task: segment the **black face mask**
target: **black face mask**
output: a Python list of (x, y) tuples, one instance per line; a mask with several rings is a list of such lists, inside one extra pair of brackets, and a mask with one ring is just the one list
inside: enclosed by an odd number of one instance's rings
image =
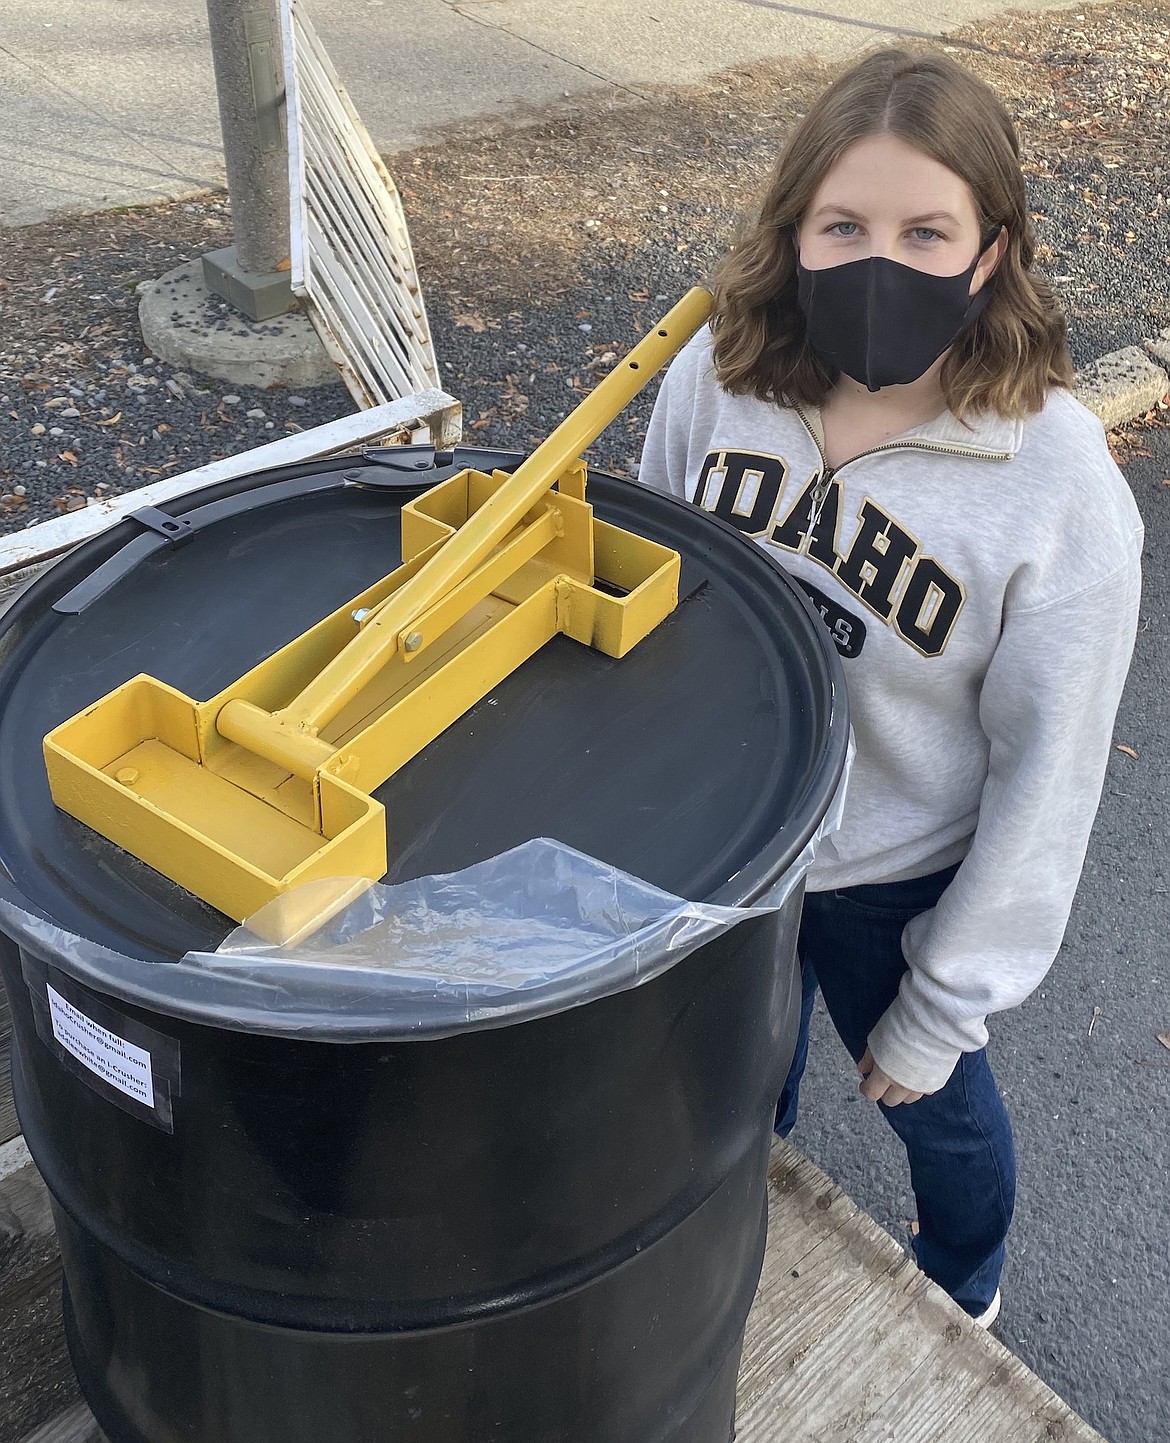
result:
[(989, 280), (974, 297), (969, 295), (970, 282), (979, 261), (999, 232), (998, 226), (969, 267), (957, 276), (936, 276), (880, 256), (813, 271), (797, 261), (798, 303), (805, 318), (808, 340), (822, 359), (874, 392), (885, 386), (911, 383), (924, 374), (984, 310), (992, 295)]

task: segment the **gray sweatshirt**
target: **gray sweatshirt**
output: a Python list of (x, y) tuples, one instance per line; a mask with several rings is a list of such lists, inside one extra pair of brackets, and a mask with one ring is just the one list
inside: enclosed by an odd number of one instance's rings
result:
[(923, 876), (962, 861), (936, 908), (912, 920), (902, 939), (908, 969), (898, 996), (868, 1038), (876, 1062), (897, 1083), (930, 1092), (944, 1085), (960, 1054), (986, 1045), (986, 1015), (1021, 1003), (1043, 979), (1061, 944), (1103, 784), (1113, 725), (1134, 641), (1140, 590), (1141, 520), (1124, 478), (1111, 460), (1099, 422), (1068, 393), (1054, 389), (1041, 413), (1021, 422), (987, 414), (965, 425), (948, 413), (830, 471), (821, 452), (818, 414), (725, 394), (714, 379), (710, 332), (703, 329), (678, 356), (664, 381), (648, 431), (639, 480), (707, 508), (767, 549), (806, 590), (829, 627), (844, 663), (857, 752), (841, 830), (823, 844), (808, 879), (811, 890), (826, 890)]

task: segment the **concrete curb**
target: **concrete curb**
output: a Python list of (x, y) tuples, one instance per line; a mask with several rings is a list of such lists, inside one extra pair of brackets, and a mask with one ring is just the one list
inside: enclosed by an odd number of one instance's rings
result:
[(1154, 340), (1145, 340), (1141, 346), (1128, 347), (1107, 354), (1077, 373), (1075, 381), (1075, 396), (1099, 418), (1107, 431), (1142, 417), (1170, 393), (1170, 328)]

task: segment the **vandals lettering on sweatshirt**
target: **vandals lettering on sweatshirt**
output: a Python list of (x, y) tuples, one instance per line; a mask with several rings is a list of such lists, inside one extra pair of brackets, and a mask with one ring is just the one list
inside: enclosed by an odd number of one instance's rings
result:
[[(835, 576), (838, 582), (923, 656), (932, 657), (943, 653), (967, 598), (964, 585), (922, 549), (920, 541), (868, 496), (857, 513), (858, 525), (847, 552), (840, 550), (841, 489), (836, 477), (829, 484), (815, 526), (811, 526), (817, 503), (814, 494), (821, 476), (815, 473), (788, 507), (790, 468), (782, 458), (753, 452), (722, 450), (709, 452), (702, 465), (694, 501), (749, 536), (795, 554), (803, 554)], [(840, 626), (831, 626), (839, 650), (846, 656), (857, 655), (865, 633), (864, 624), (845, 615), (860, 627), (860, 637), (839, 634)], [(829, 621), (820, 601), (828, 599), (821, 592), (811, 598)]]
[(863, 620), (849, 611), (832, 598), (804, 578), (796, 577), (795, 579), (808, 596), (829, 630), (833, 641), (840, 654), (847, 659), (852, 659), (861, 653), (866, 638), (866, 628)]

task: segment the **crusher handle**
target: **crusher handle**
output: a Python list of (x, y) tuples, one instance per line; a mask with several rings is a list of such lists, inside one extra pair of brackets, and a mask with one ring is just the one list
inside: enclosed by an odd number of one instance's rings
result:
[[(283, 724), (313, 736), (348, 704), (397, 650), (401, 634), (423, 613), (469, 575), (666, 362), (670, 360), (709, 317), (713, 301), (710, 291), (697, 287), (688, 292), (518, 468), (502, 487), (444, 543), (418, 574), (384, 602), (355, 638), (278, 714)], [(228, 735), (231, 720), (222, 713), (218, 729)]]

